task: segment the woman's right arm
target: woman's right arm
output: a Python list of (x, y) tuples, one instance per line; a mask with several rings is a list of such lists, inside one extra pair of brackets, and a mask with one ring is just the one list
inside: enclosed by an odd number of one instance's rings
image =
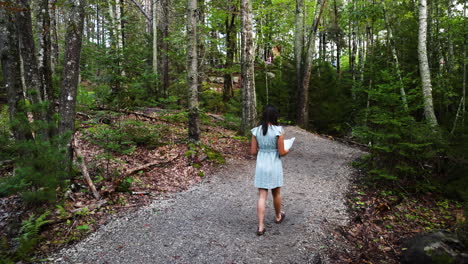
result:
[(278, 142), (277, 147), (278, 145), (278, 151), (280, 156), (284, 156), (288, 154), (289, 150), (285, 150), (284, 147), (284, 133), (283, 133), (279, 136), (278, 137)]
[(251, 153), (252, 155), (256, 155), (258, 151), (258, 144), (255, 136), (252, 136), (251, 145)]

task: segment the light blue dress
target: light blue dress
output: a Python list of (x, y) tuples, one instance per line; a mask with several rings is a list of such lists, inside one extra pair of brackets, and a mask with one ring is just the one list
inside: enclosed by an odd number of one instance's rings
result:
[(263, 135), (262, 126), (255, 127), (251, 131), (254, 137), (255, 136), (258, 143), (258, 151), (256, 165), (254, 184), (256, 188), (268, 189), (272, 189), (283, 186), (283, 174), (282, 163), (277, 148), (277, 141), (283, 130), (281, 126), (270, 125), (266, 135)]

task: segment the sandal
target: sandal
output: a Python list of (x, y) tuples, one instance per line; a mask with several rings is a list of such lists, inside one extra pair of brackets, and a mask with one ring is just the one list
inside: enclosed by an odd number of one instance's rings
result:
[(278, 224), (282, 223), (282, 222), (285, 218), (286, 216), (284, 212), (281, 212), (280, 216), (281, 216), (280, 220), (275, 220), (275, 223)]
[(258, 235), (256, 236), (261, 236), (262, 235), (266, 232), (266, 228), (264, 226), (264, 229), (262, 231), (258, 230), (257, 230), (256, 234)]

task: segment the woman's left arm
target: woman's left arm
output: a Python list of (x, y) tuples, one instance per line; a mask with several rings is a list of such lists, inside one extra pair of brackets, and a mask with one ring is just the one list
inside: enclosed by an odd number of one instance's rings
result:
[(252, 155), (256, 155), (258, 152), (258, 144), (255, 136), (252, 136), (251, 145), (251, 153)]

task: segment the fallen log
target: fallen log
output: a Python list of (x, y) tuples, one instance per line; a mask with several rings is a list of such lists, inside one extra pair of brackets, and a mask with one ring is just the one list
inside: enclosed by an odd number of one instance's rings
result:
[(79, 163), (82, 174), (85, 179), (85, 180), (93, 194), (94, 197), (98, 200), (100, 200), (100, 196), (96, 189), (95, 185), (94, 184), (89, 175), (89, 173), (85, 163), (85, 160), (78, 147), (76, 136), (74, 136), (73, 144), (73, 148), (76, 158), (77, 162)]

